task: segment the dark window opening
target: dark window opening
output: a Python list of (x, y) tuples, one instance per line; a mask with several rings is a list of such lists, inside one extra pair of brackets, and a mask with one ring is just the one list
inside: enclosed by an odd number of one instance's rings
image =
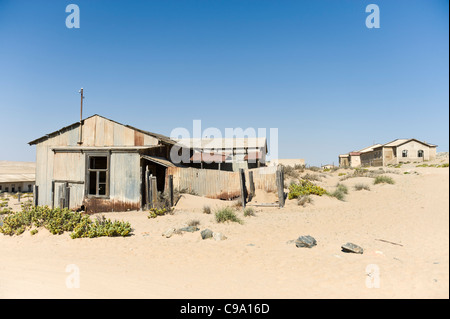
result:
[(402, 153), (402, 157), (408, 157), (408, 151), (407, 150), (403, 150)]
[(418, 157), (424, 157), (424, 153), (423, 150), (419, 150), (418, 153)]
[(88, 186), (87, 184), (88, 195), (97, 196), (108, 196), (108, 184), (109, 166), (108, 168), (109, 161), (107, 156), (89, 156), (88, 163), (88, 173), (87, 180)]

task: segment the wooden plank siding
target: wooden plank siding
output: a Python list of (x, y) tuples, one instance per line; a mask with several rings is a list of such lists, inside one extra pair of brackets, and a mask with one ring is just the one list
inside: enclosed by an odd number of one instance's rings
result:
[[(223, 199), (230, 199), (240, 197), (240, 185), (239, 172), (235, 172), (215, 170), (190, 168), (172, 167), (167, 167), (167, 177), (172, 174), (173, 178), (173, 185), (174, 189), (182, 190), (183, 189), (205, 197)], [(249, 192), (249, 187), (248, 183), (249, 179), (248, 172), (253, 171), (253, 180), (255, 185), (255, 189), (259, 189), (274, 193), (277, 189), (276, 182), (276, 165), (269, 167), (265, 167), (245, 170), (246, 187)], [(168, 181), (164, 184), (168, 185)]]

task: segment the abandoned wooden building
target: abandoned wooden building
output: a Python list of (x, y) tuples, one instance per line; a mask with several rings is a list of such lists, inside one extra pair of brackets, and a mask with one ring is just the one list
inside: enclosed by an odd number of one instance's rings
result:
[[(167, 185), (167, 174), (168, 168), (194, 167), (199, 164), (197, 155), (201, 154), (200, 165), (204, 168), (226, 169), (226, 164), (215, 163), (216, 159), (226, 160), (227, 154), (212, 154), (214, 161), (203, 156), (207, 153), (185, 144), (180, 144), (166, 136), (146, 131), (108, 119), (97, 114), (29, 142), (29, 145), (36, 145), (36, 180), (37, 192), (35, 200), (37, 205), (46, 205), (52, 207), (67, 206), (71, 209), (83, 209), (88, 212), (99, 212), (137, 210), (142, 209), (150, 200), (145, 189), (145, 179), (147, 172), (156, 179), (157, 190), (163, 192)], [(240, 154), (243, 162), (252, 162), (248, 160), (254, 158), (255, 167), (260, 166), (264, 161), (267, 150), (265, 139), (257, 144), (257, 148), (238, 150), (232, 146), (231, 154)], [(177, 149), (188, 152), (190, 161), (180, 163), (171, 160), (171, 149)], [(184, 187), (190, 182), (180, 177), (181, 182), (176, 184)], [(233, 171), (233, 165), (240, 165), (237, 160), (232, 160), (228, 168)], [(268, 182), (261, 181), (262, 188)], [(201, 162), (207, 159), (204, 166)], [(252, 165), (245, 164), (247, 169)], [(195, 176), (203, 175), (195, 172)]]

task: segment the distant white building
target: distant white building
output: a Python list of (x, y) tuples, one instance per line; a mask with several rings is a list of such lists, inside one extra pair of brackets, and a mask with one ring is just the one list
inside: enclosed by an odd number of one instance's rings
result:
[(0, 161), (0, 192), (17, 193), (32, 192), (35, 181), (35, 168), (36, 166), (34, 162), (22, 162), (4, 161)]
[(428, 143), (412, 138), (408, 139), (397, 139), (385, 144), (376, 144), (357, 151), (350, 152), (346, 154), (339, 155), (339, 166), (342, 167), (379, 166), (393, 165), (405, 162), (419, 162), (432, 160), (436, 158), (436, 151), (437, 145)]

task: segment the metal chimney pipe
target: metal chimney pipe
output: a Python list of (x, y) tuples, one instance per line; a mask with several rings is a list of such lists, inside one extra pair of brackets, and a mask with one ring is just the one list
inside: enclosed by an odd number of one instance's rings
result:
[(81, 98), (80, 115), (80, 120), (79, 133), (79, 137), (78, 144), (81, 145), (82, 143), (82, 120), (83, 102), (84, 97), (83, 94), (83, 88), (80, 88), (82, 89), (78, 92), (81, 94)]

